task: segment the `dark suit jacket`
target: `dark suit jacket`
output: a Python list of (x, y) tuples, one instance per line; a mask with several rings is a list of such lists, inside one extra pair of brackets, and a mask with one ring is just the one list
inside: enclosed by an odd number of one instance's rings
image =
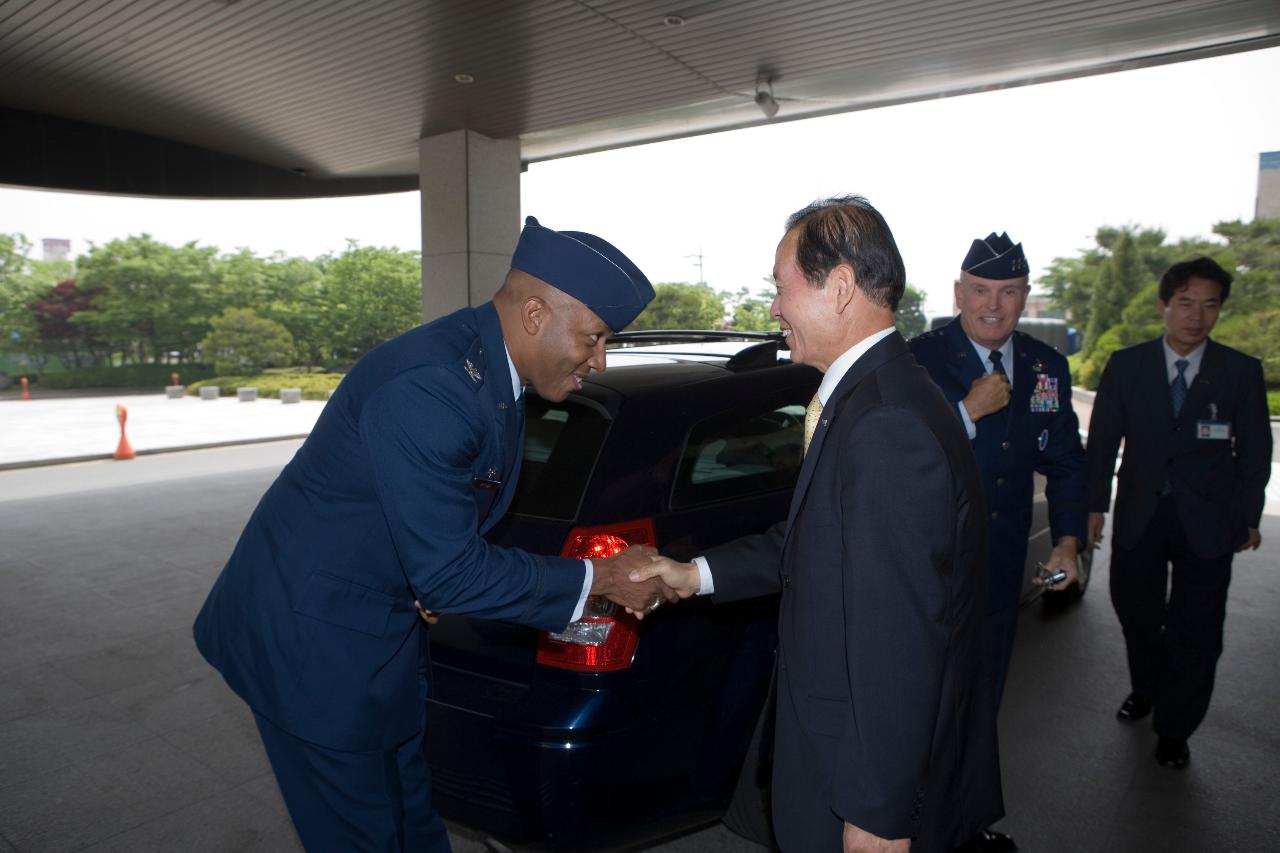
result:
[[(1034, 496), (1034, 472), (1044, 474), (1052, 539), (1070, 534), (1085, 542), (1087, 485), (1085, 455), (1079, 436), (1079, 423), (1072, 407), (1071, 379), (1066, 359), (1053, 348), (1026, 333), (1013, 332), (1013, 384), (1009, 406), (976, 422), (974, 445), (987, 505), (988, 590), (991, 613), (1018, 606), (1022, 590)], [(975, 380), (986, 373), (958, 318), (947, 325), (913, 339), (909, 345), (918, 362), (925, 367), (948, 401), (957, 408)], [(1056, 399), (1035, 394), (1038, 382), (1046, 384), (1056, 383)]]
[(480, 536), (504, 513), (516, 485), (522, 440), (522, 403), (516, 404), (497, 313), (490, 302), (423, 325), (369, 352), (345, 377), (304, 444), (262, 498), (194, 624), (197, 647), (253, 709), (297, 737), (343, 751), (384, 749), (408, 739), (420, 729), (426, 690), (426, 635), (414, 608), (415, 597), (429, 610), (513, 621), (550, 630), (564, 629), (580, 596), (585, 571), (582, 561), (542, 557), (490, 545)]
[[(1114, 352), (1103, 371), (1091, 418), (1087, 449), (1090, 491), (1089, 511), (1106, 512), (1110, 509), (1112, 476), (1121, 439), (1125, 441), (1113, 522), (1114, 541), (1124, 548), (1133, 548), (1146, 528), (1167, 482), (1190, 546), (1197, 556), (1207, 559), (1229, 553), (1247, 539), (1247, 529), (1259, 527), (1270, 470), (1272, 442), (1261, 363), (1256, 359), (1210, 340), (1178, 418), (1173, 416), (1170, 386), (1161, 338)], [(1231, 423), (1231, 440), (1198, 438), (1199, 422), (1214, 419)]]
[(707, 553), (718, 601), (781, 591), (777, 712), (773, 788), (775, 831), (786, 851), (839, 850), (843, 819), (885, 838), (916, 837), (913, 851), (948, 851), (1002, 815), (983, 567), (984, 509), (978, 470), (961, 424), (895, 332), (865, 353), (843, 378), (827, 404), (800, 473), (788, 520), (768, 533), (742, 539)]

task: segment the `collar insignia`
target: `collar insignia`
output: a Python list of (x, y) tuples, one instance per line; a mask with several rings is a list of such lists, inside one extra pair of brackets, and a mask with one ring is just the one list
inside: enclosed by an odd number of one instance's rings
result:
[(482, 376), (480, 372), (469, 359), (464, 359), (464, 368), (469, 377), (475, 382), (479, 383), (482, 379)]

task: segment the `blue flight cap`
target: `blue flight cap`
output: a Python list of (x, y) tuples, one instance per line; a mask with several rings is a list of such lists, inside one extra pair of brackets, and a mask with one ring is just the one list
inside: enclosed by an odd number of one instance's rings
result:
[(617, 248), (595, 235), (573, 231), (558, 232), (540, 225), (534, 216), (528, 216), (510, 265), (551, 285), (581, 302), (598, 315), (616, 333), (633, 321), (654, 296), (653, 288), (645, 275)]
[(984, 239), (974, 239), (968, 252), (962, 263), (961, 270), (975, 276), (996, 280), (1008, 280), (1029, 276), (1029, 266), (1020, 243), (1015, 245), (1005, 231), (998, 235), (993, 231)]

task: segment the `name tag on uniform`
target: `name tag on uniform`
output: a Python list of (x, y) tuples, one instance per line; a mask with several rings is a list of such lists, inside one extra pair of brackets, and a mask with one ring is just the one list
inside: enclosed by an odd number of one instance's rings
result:
[(1206, 440), (1229, 440), (1231, 436), (1231, 425), (1229, 421), (1217, 420), (1198, 420), (1196, 424), (1197, 430), (1197, 439)]
[(1058, 387), (1058, 378), (1041, 373), (1036, 375), (1036, 383), (1030, 401), (1030, 411), (1036, 413), (1048, 413), (1060, 411), (1060, 405)]

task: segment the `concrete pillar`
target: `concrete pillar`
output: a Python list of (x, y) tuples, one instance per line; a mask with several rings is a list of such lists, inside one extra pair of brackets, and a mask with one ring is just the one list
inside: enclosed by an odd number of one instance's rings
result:
[(520, 148), (518, 140), (495, 140), (467, 130), (459, 130), (419, 140), (422, 231), (423, 314), (425, 322), (465, 306), (481, 304), (491, 298), (503, 281), (520, 232)]

